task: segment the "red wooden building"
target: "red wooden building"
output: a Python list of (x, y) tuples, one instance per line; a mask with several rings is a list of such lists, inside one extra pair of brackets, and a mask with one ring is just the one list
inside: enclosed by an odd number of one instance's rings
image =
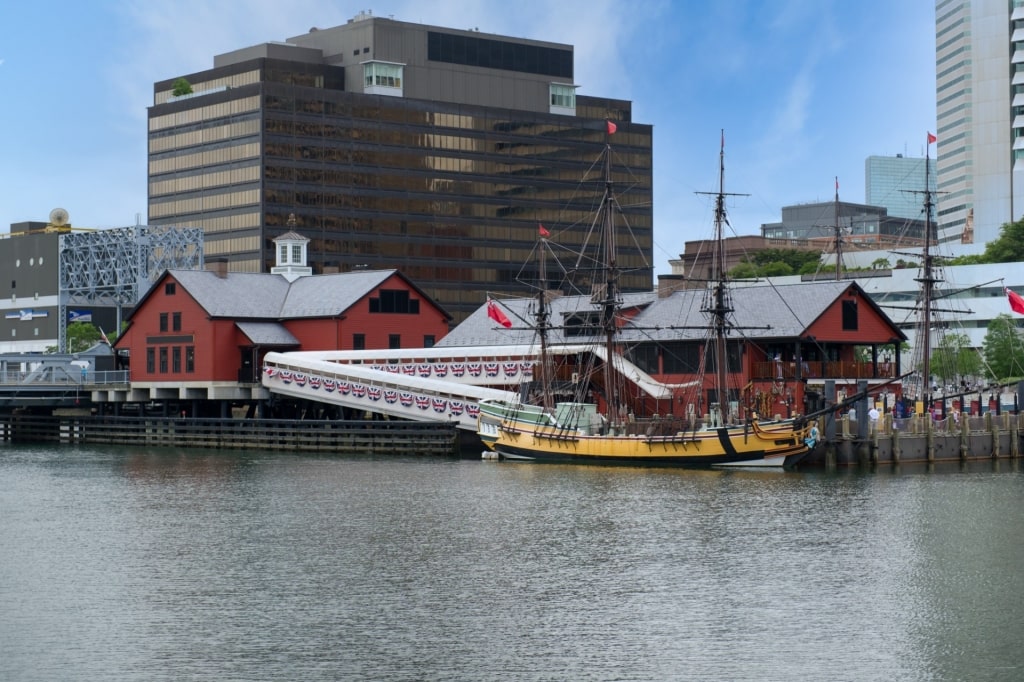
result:
[[(834, 384), (838, 399), (856, 392), (860, 381), (873, 388), (900, 375), (900, 347), (907, 337), (854, 281), (830, 281), (774, 286), (737, 286), (731, 290), (727, 355), (728, 401), (740, 412), (753, 410), (765, 416), (802, 414), (821, 407), (827, 381)], [(623, 295), (619, 341), (624, 356), (639, 371), (672, 388), (670, 396), (653, 396), (638, 382), (629, 400), (636, 415), (704, 413), (719, 398), (715, 393), (705, 290), (679, 290), (660, 297), (656, 293)], [(589, 297), (564, 296), (551, 300), (550, 344), (590, 344), (598, 330), (597, 315)], [(446, 336), (441, 346), (528, 344), (534, 342), (534, 332), (526, 323), (506, 330), (489, 319), (483, 307)], [(500, 301), (512, 319), (529, 322), (531, 299)], [(562, 379), (583, 376), (576, 366), (561, 367)], [(599, 400), (603, 388), (597, 385), (594, 397)], [(892, 392), (899, 393), (899, 382), (892, 383)]]
[(250, 403), (270, 397), (260, 384), (261, 359), (267, 352), (431, 347), (448, 332), (451, 316), (398, 270), (364, 271), (313, 276), (305, 263), (306, 239), (292, 231), (278, 238), (278, 264), (270, 274), (228, 272), (225, 263), (203, 271), (167, 270), (141, 299), (127, 320), (128, 326), (113, 345), (119, 354), (129, 356), (131, 387), (126, 394), (111, 396), (113, 402), (180, 401), (183, 409), (199, 407), (190, 401), (222, 401), (219, 411), (223, 414), (227, 403), (240, 401)]

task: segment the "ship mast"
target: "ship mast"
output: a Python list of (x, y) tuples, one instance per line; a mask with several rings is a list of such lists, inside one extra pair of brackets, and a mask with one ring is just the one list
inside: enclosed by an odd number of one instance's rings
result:
[(609, 424), (614, 428), (621, 425), (620, 403), (615, 376), (614, 360), (615, 356), (615, 337), (617, 333), (618, 285), (617, 252), (614, 225), (614, 201), (612, 189), (611, 160), (611, 148), (609, 143), (606, 147), (605, 158), (605, 189), (602, 201), (604, 259), (604, 282), (598, 285), (599, 289), (593, 292), (593, 302), (600, 306), (600, 322), (605, 340), (605, 358), (603, 376), (608, 406), (608, 414)]
[(724, 183), (724, 130), (720, 152), (719, 187), (715, 202), (714, 234), (715, 244), (715, 253), (713, 261), (714, 286), (714, 300), (712, 309), (716, 351), (715, 355), (716, 365), (716, 384), (719, 404), (723, 417), (728, 403), (726, 323), (726, 315), (732, 311), (731, 305), (726, 288), (724, 225), (726, 221)]
[(925, 236), (922, 254), (922, 275), (915, 280), (922, 285), (922, 300), (921, 327), (918, 333), (921, 337), (916, 345), (922, 348), (922, 394), (926, 409), (931, 410), (931, 386), (930, 363), (931, 341), (931, 317), (934, 294), (934, 285), (940, 281), (934, 274), (934, 257), (931, 252), (930, 247), (932, 236), (932, 212), (933, 204), (929, 181), (929, 155), (928, 150), (933, 139), (929, 132), (926, 150), (924, 204), (925, 216)]
[[(711, 295), (702, 312), (710, 314), (712, 330), (714, 337), (715, 380), (718, 405), (723, 424), (727, 416), (728, 398), (727, 316), (733, 311), (727, 286), (726, 255), (724, 228), (728, 223), (725, 207), (725, 197), (730, 196), (747, 196), (724, 192), (724, 129), (721, 138), (718, 192), (713, 193), (715, 197), (714, 244), (712, 252)], [(712, 194), (704, 191), (698, 194)]]
[(548, 286), (546, 261), (547, 239), (541, 232), (539, 248), (539, 287), (537, 311), (535, 316), (540, 347), (540, 363), (541, 397), (543, 409), (551, 414), (553, 410), (553, 402), (551, 394), (552, 381), (551, 363), (548, 352), (548, 336), (550, 312), (547, 303), (547, 290)]
[(835, 183), (834, 215), (836, 258), (836, 281), (842, 280), (842, 232), (840, 224), (839, 197), (839, 188), (838, 177), (836, 177)]

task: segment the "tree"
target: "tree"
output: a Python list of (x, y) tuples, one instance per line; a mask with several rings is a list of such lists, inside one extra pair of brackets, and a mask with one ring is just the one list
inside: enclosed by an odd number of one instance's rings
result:
[(77, 353), (88, 349), (95, 345), (100, 341), (100, 334), (98, 328), (92, 324), (87, 322), (76, 322), (68, 324), (66, 335), (66, 348), (68, 353)]
[(891, 267), (889, 260), (883, 257), (875, 259), (871, 264), (871, 269), (890, 269)]
[(182, 77), (173, 82), (172, 96), (179, 97), (193, 93), (193, 89), (188, 80)]
[(991, 379), (999, 381), (1013, 377), (1024, 376), (1024, 365), (1021, 360), (1024, 349), (1020, 333), (1016, 327), (1014, 319), (1009, 314), (1000, 314), (990, 322), (983, 342), (982, 353), (985, 363), (986, 375)]
[(792, 275), (794, 271), (793, 267), (788, 263), (781, 261), (773, 261), (766, 264), (760, 268), (761, 274), (767, 277), (784, 276)]
[(987, 244), (982, 257), (984, 263), (994, 263), (1017, 262), (1024, 260), (1024, 218), (1015, 222), (1003, 224), (1000, 229), (1000, 236)]
[(970, 340), (968, 336), (961, 334), (947, 334), (942, 339), (938, 347), (933, 351), (930, 364), (931, 372), (940, 378), (943, 385), (956, 384), (958, 379), (968, 376), (975, 376), (980, 372), (982, 363), (977, 351), (970, 346)]
[(755, 264), (748, 262), (741, 262), (728, 272), (730, 279), (756, 279), (758, 276), (758, 269)]

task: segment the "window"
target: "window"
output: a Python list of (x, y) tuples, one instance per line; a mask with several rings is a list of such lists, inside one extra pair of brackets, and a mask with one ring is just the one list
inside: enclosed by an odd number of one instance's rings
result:
[(570, 315), (565, 318), (564, 323), (564, 335), (573, 337), (588, 336), (597, 334), (601, 332), (600, 324), (600, 313), (591, 313), (585, 312)]
[(550, 99), (550, 106), (568, 109), (575, 109), (576, 104), (575, 97), (575, 87), (572, 85), (553, 83), (549, 85)]
[(159, 372), (165, 375), (168, 371), (168, 347), (159, 347)]
[(172, 315), (172, 331), (181, 331), (181, 312), (174, 312)]
[(656, 344), (650, 343), (644, 343), (632, 348), (627, 351), (626, 356), (629, 359), (643, 371), (649, 374), (658, 374), (658, 348)]
[(380, 88), (402, 89), (403, 65), (397, 64), (374, 62), (369, 62), (364, 64), (364, 89), (369, 90)]
[(195, 350), (193, 346), (188, 346), (185, 350), (185, 369), (186, 373), (193, 373), (195, 369)]
[(854, 331), (858, 330), (858, 320), (857, 303), (856, 299), (842, 301), (842, 329), (845, 331)]
[(424, 335), (423, 340), (423, 348), (430, 348), (434, 346), (436, 341), (435, 335)]
[(419, 314), (419, 299), (410, 299), (409, 291), (405, 290), (385, 290), (381, 289), (378, 297), (369, 299), (370, 313), (384, 313)]
[(279, 245), (279, 265), (286, 265), (289, 263), (288, 258), (288, 249), (286, 244)]
[(292, 244), (292, 257), (291, 264), (301, 264), (302, 260), (302, 245), (298, 244)]
[(365, 334), (358, 333), (353, 335), (353, 350), (362, 350), (366, 348), (365, 341)]
[(164, 292), (168, 296), (176, 294), (176, 282), (169, 282), (165, 283)]
[(155, 373), (155, 348), (147, 348), (146, 353), (146, 369), (149, 374)]
[(172, 348), (172, 373), (181, 373), (181, 347), (176, 346)]
[(389, 349), (401, 349), (401, 334), (389, 334), (388, 339)]
[(665, 374), (693, 374), (699, 372), (700, 354), (700, 344), (693, 342), (669, 342), (662, 345), (663, 359), (663, 370)]
[(159, 318), (159, 332), (168, 332), (168, 313), (160, 313)]

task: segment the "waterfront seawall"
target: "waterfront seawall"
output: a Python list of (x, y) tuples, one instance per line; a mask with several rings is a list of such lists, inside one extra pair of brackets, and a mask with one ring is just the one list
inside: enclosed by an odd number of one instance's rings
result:
[(74, 416), (47, 416), (24, 414), (0, 416), (0, 440), (14, 442), (47, 442), (51, 443), (135, 445), (220, 449), (260, 449), (284, 451), (353, 454), (396, 453), (434, 455), (458, 455), (460, 444), (458, 430), (453, 424), (370, 420), (347, 421), (331, 420), (225, 419), (150, 417)]

